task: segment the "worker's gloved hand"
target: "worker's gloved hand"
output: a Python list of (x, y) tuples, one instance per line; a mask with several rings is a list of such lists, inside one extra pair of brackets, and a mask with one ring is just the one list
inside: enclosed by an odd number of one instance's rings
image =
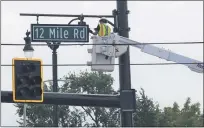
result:
[(89, 29), (89, 33), (94, 34), (92, 35), (97, 35), (97, 31), (93, 32), (93, 31)]
[(94, 31), (93, 33), (93, 31), (89, 29), (89, 33), (94, 34), (92, 35), (96, 35)]
[(94, 32), (93, 35), (97, 35), (97, 32)]
[(89, 29), (89, 32), (93, 34), (93, 31)]

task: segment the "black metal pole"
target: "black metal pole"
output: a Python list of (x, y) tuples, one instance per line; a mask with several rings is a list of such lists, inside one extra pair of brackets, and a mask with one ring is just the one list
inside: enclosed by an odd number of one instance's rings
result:
[[(120, 57), (119, 58), (119, 64), (122, 64), (120, 65), (119, 66), (119, 72), (120, 86), (120, 90), (127, 90), (131, 89), (131, 83), (130, 66), (129, 48), (129, 46), (127, 52)], [(122, 0), (124, 1), (117, 0), (117, 3), (118, 19), (119, 35), (125, 37), (129, 37), (128, 17), (127, 0)], [(133, 127), (132, 114), (132, 112), (123, 111), (121, 108), (121, 126), (124, 127)]]
[[(107, 107), (120, 108), (120, 95), (99, 94), (87, 94), (69, 93), (68, 93), (50, 92), (44, 92), (44, 101), (40, 103), (34, 103), (37, 104), (55, 104), (62, 105), (77, 106), (81, 106), (98, 107)], [(13, 98), (13, 92), (11, 91), (1, 91), (1, 102), (4, 103), (14, 103)], [(20, 103), (24, 103), (22, 102), (17, 102)], [(28, 102), (27, 104), (29, 104)]]
[[(52, 62), (53, 78), (53, 92), (58, 92), (58, 78), (57, 73), (58, 75), (57, 68), (57, 49), (59, 48), (60, 42), (53, 42), (53, 44), (52, 44), (49, 42), (47, 42), (48, 46), (52, 51)], [(58, 107), (57, 105), (53, 105), (53, 127), (58, 127)]]
[[(56, 49), (53, 49), (52, 58), (53, 67), (52, 65), (53, 71), (53, 92), (57, 92), (58, 90), (57, 91), (58, 86), (57, 77), (57, 54)], [(53, 115), (54, 123), (54, 127), (58, 127), (58, 107), (59, 106), (55, 105), (53, 107)]]

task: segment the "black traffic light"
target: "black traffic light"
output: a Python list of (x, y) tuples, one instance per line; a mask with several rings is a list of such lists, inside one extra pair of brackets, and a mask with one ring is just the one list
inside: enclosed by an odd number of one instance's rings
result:
[(12, 62), (13, 66), (12, 71), (13, 76), (12, 74), (13, 89), (12, 87), (13, 93), (13, 101), (16, 102), (43, 102), (43, 84), (42, 73), (43, 75), (42, 66), (42, 61), (39, 59), (18, 58), (13, 58)]

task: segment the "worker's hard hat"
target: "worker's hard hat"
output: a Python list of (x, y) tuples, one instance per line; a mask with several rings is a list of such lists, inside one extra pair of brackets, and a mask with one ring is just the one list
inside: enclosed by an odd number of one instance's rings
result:
[(102, 19), (101, 17), (99, 21), (102, 22), (107, 22), (107, 19), (104, 17), (102, 17)]
[(105, 17), (101, 17), (100, 20), (106, 20), (106, 18)]

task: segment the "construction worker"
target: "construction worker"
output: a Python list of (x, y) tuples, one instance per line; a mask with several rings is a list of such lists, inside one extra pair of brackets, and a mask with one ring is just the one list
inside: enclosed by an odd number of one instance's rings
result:
[(109, 25), (107, 25), (107, 19), (105, 18), (101, 18), (99, 21), (99, 23), (97, 27), (98, 28), (93, 29), (96, 31), (92, 33), (95, 35), (99, 34), (97, 35), (99, 36), (106, 36), (110, 35), (111, 31), (111, 27), (110, 29)]

